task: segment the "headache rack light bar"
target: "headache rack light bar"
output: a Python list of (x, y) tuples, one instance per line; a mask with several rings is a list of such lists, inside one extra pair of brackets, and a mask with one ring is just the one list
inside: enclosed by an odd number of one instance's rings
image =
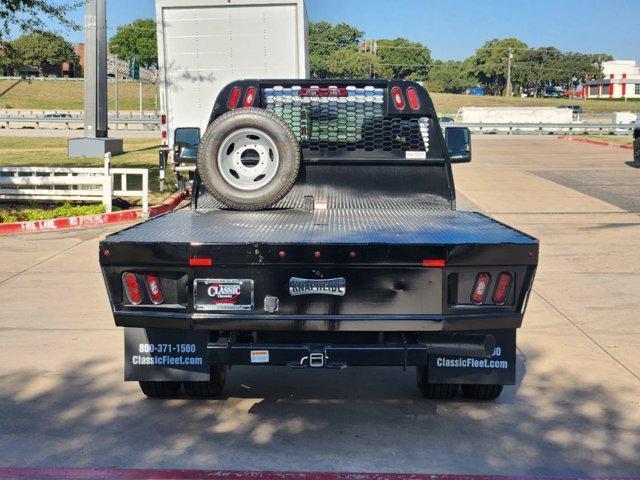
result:
[(347, 88), (341, 87), (321, 87), (313, 86), (308, 88), (304, 87), (300, 88), (299, 93), (299, 97), (348, 97), (348, 92)]

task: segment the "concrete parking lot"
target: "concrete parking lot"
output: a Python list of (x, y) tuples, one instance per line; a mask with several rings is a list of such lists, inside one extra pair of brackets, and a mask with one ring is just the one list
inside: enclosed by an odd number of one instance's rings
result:
[(207, 401), (183, 399), (161, 401), (144, 399), (136, 384), (122, 382), (123, 350), (122, 331), (113, 325), (97, 260), (98, 239), (119, 227), (0, 238), (0, 466), (194, 468), (244, 470), (326, 471), (598, 476), (638, 476), (640, 472), (640, 210), (640, 172), (629, 165), (632, 152), (557, 140), (551, 137), (474, 137), (474, 162), (454, 167), (461, 207), (480, 209), (541, 239), (541, 262), (525, 322), (519, 333), (518, 382), (493, 403), (425, 400), (418, 395), (413, 371), (390, 368), (321, 371), (233, 368), (223, 399)]

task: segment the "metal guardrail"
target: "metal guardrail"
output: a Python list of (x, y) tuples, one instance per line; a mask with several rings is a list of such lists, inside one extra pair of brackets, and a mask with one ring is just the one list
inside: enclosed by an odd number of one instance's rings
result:
[(592, 123), (562, 123), (558, 124), (554, 123), (473, 123), (447, 122), (442, 124), (443, 129), (448, 126), (465, 127), (469, 128), (473, 133), (490, 134), (551, 134), (555, 133), (562, 134), (601, 134), (605, 135), (612, 134), (618, 134), (623, 135), (632, 133), (634, 129), (634, 124)]
[[(495, 123), (474, 123), (446, 122), (441, 124), (444, 129), (448, 126), (467, 127), (474, 133), (519, 134), (551, 134), (555, 133), (566, 134), (584, 134), (588, 133), (603, 134), (631, 134), (634, 129), (634, 124), (594, 123)], [(0, 116), (0, 126), (4, 125), (7, 129), (11, 128), (11, 124), (35, 124), (36, 129), (41, 128), (40, 124), (64, 124), (68, 130), (71, 124), (76, 125), (84, 125), (84, 117), (77, 117), (51, 118), (43, 116)], [(125, 125), (125, 129), (129, 125), (144, 125), (159, 128), (160, 124), (160, 118), (154, 115), (143, 117), (109, 117), (109, 123), (113, 125)]]
[[(34, 116), (0, 116), (0, 126), (4, 126), (6, 129), (10, 129), (12, 124), (26, 124), (33, 125), (37, 129), (42, 128), (40, 124), (64, 124), (68, 130), (71, 125), (84, 125), (84, 117), (56, 117)], [(109, 117), (109, 124), (118, 125), (125, 125), (125, 129), (130, 125), (144, 125), (158, 128), (160, 124), (160, 119), (156, 116), (150, 116), (146, 117)]]

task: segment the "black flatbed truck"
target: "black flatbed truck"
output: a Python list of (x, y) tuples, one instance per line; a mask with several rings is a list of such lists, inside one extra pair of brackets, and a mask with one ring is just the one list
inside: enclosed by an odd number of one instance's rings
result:
[(514, 384), (516, 372), (516, 330), (521, 326), (538, 260), (538, 240), (480, 213), (456, 211), (451, 162), (471, 160), (468, 131), (450, 130), (444, 136), (430, 98), (425, 89), (411, 82), (372, 80), (249, 80), (234, 82), (222, 90), (212, 110), (211, 121), (228, 111), (232, 89), (257, 89), (255, 105), (281, 117), (291, 126), (300, 144), (303, 159), (300, 176), (290, 193), (270, 210), (249, 212), (229, 210), (208, 194), (195, 178), (192, 208), (166, 214), (108, 236), (100, 244), (99, 256), (116, 325), (125, 328), (125, 380), (139, 381), (144, 394), (154, 397), (178, 395), (182, 387), (189, 396), (216, 396), (222, 391), (227, 370), (235, 365), (284, 366), (295, 368), (343, 368), (357, 366), (417, 367), (419, 390), (429, 398), (451, 398), (460, 390), (471, 398), (494, 399), (505, 385)]

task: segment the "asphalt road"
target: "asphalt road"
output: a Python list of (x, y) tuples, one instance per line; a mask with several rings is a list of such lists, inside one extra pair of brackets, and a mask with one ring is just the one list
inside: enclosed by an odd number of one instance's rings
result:
[(115, 227), (0, 238), (0, 467), (125, 467), (380, 472), (601, 476), (638, 476), (640, 469), (640, 257), (640, 193), (640, 172), (627, 165), (631, 152), (540, 137), (474, 137), (474, 162), (454, 167), (462, 208), (478, 208), (541, 239), (541, 263), (524, 326), (519, 332), (518, 385), (506, 388), (498, 402), (430, 401), (418, 396), (413, 372), (394, 368), (350, 369), (343, 371), (293, 371), (282, 368), (265, 369), (233, 368), (222, 400), (146, 400), (136, 384), (122, 382), (123, 349), (122, 332), (113, 325), (97, 261), (97, 242)]

